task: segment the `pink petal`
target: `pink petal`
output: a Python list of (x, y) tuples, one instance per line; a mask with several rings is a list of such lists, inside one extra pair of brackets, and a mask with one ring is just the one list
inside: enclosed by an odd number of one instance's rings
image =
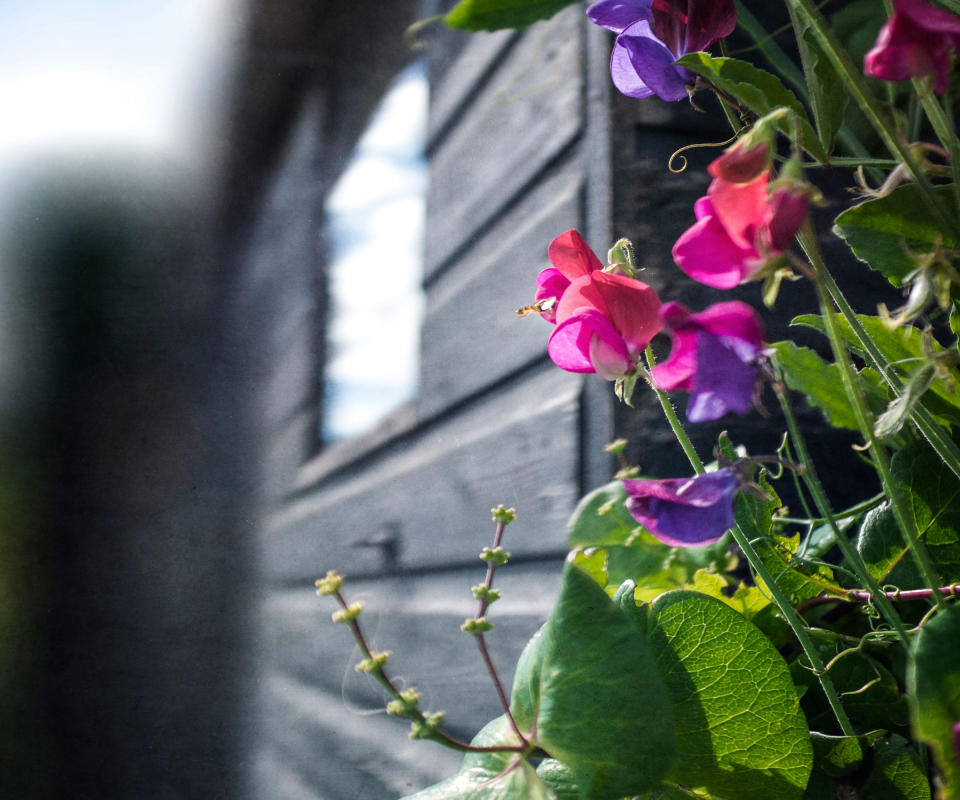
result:
[(739, 247), (732, 240), (717, 218), (708, 214), (682, 234), (673, 247), (672, 254), (676, 264), (688, 275), (699, 282), (719, 289), (730, 289), (740, 284), (755, 268), (755, 262), (762, 263), (762, 258), (756, 250)]
[(894, 0), (895, 13), (901, 13), (917, 26), (938, 34), (960, 34), (960, 18), (947, 11), (920, 0)]
[(600, 272), (592, 276), (593, 285), (602, 297), (606, 309), (605, 314), (625, 342), (631, 356), (635, 356), (642, 352), (650, 341), (664, 326), (657, 315), (661, 304), (656, 291), (641, 281), (619, 274), (608, 274)]
[[(535, 302), (553, 297), (558, 302), (571, 282), (558, 270), (554, 268), (545, 268), (539, 273), (536, 282)], [(556, 323), (556, 303), (551, 309), (541, 312), (541, 316), (550, 323)]]
[(551, 264), (570, 281), (589, 274), (593, 271), (602, 269), (603, 265), (584, 240), (577, 230), (571, 229), (561, 234), (554, 239), (548, 247), (548, 256)]
[(765, 336), (763, 325), (755, 309), (748, 304), (738, 301), (727, 301), (714, 304), (703, 311), (690, 316), (690, 324), (703, 329), (712, 335), (722, 340), (737, 340), (746, 344), (754, 351), (759, 350), (762, 346)]
[(677, 390), (690, 391), (693, 387), (693, 379), (697, 365), (697, 332), (694, 327), (680, 330), (671, 330), (671, 350), (668, 358), (663, 362), (655, 366), (651, 372), (651, 378), (658, 389), (669, 392)]
[(743, 248), (751, 248), (755, 246), (756, 232), (767, 220), (769, 215), (768, 192), (769, 174), (764, 173), (748, 183), (732, 183), (719, 178), (713, 180), (708, 190), (708, 196), (712, 202), (714, 213), (734, 243)]
[(594, 308), (582, 307), (577, 310), (575, 314), (559, 324), (548, 342), (548, 352), (553, 361), (563, 369), (575, 372), (595, 372), (608, 379), (613, 379), (627, 373), (630, 369), (630, 361), (626, 345), (607, 318)]

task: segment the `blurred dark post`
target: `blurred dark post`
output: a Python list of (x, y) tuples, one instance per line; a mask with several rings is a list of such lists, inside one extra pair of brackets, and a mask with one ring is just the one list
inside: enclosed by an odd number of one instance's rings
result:
[(4, 317), (5, 363), (0, 516), (3, 615), (0, 619), (0, 674), (3, 709), (0, 733), (0, 796), (7, 798), (239, 798), (248, 648), (246, 633), (252, 591), (249, 532), (251, 469), (246, 399), (231, 328), (203, 197), (164, 172), (106, 162), (78, 169), (51, 164), (25, 178), (4, 236), (7, 294)]

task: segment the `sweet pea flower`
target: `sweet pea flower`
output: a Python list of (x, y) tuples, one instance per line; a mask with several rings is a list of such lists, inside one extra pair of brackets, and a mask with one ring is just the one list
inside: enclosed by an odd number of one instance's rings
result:
[(771, 193), (768, 172), (764, 172), (747, 183), (737, 183), (719, 178), (713, 179), (706, 196), (699, 199), (693, 207), (697, 222), (680, 236), (672, 250), (675, 262), (687, 275), (702, 283), (716, 288), (730, 289), (752, 278), (772, 259), (779, 257), (789, 246), (794, 236), (806, 219), (809, 201), (806, 193), (801, 186), (790, 181), (782, 182)]
[(887, 81), (901, 81), (935, 75), (934, 91), (941, 95), (947, 88), (953, 50), (960, 47), (960, 18), (948, 12), (920, 0), (894, 0), (894, 13), (881, 30), (874, 46), (864, 57), (864, 71), (868, 76)]
[(718, 40), (730, 34), (736, 26), (736, 13), (733, 0), (598, 0), (587, 9), (587, 15), (594, 23), (618, 34), (611, 54), (610, 69), (614, 85), (625, 95), (637, 98), (649, 97), (655, 94), (664, 100), (673, 101), (685, 98), (696, 77), (692, 72), (676, 65), (676, 59), (688, 53), (705, 50)]
[(542, 309), (539, 314), (550, 323), (556, 323), (556, 307), (567, 288), (573, 281), (594, 271), (603, 269), (603, 265), (586, 243), (578, 231), (571, 229), (557, 236), (551, 243), (548, 249), (548, 257), (553, 267), (542, 270), (537, 277), (535, 301)]
[(548, 342), (548, 353), (557, 366), (568, 371), (582, 373), (596, 373), (607, 380), (615, 380), (633, 372), (636, 361), (654, 335), (663, 327), (657, 315), (661, 303), (655, 291), (643, 282), (621, 274), (611, 274), (595, 270), (574, 280), (566, 289), (556, 309), (557, 326)]
[(750, 410), (759, 373), (758, 359), (762, 351), (764, 332), (761, 320), (752, 307), (739, 301), (716, 303), (702, 312), (694, 314), (680, 303), (670, 302), (661, 307), (659, 314), (671, 335), (672, 349), (668, 359), (653, 368), (650, 378), (661, 391), (683, 390), (691, 393), (686, 413), (688, 420), (695, 423), (717, 419), (731, 411), (742, 415)]
[(626, 506), (634, 518), (658, 539), (671, 546), (700, 546), (715, 543), (735, 524), (734, 497), (740, 486), (740, 476), (731, 468), (722, 468), (716, 471), (689, 478), (657, 480), (624, 479), (623, 483), (627, 494)]

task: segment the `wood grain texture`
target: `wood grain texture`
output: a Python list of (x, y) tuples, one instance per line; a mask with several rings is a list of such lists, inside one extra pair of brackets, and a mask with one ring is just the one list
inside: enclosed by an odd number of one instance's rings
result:
[[(363, 798), (371, 800), (389, 800), (408, 794), (457, 772), (461, 757), (435, 743), (410, 741), (404, 725), (385, 715), (350, 714), (339, 694), (329, 694), (313, 689), (274, 671), (266, 671), (261, 678), (261, 736), (271, 743), (275, 763), (285, 767), (278, 777), (291, 783), (291, 775), (297, 776), (297, 782), (321, 792), (332, 800)], [(260, 774), (260, 782), (271, 776)], [(273, 793), (260, 796), (273, 798)]]
[(536, 275), (548, 263), (546, 253), (549, 243), (560, 232), (580, 225), (581, 161), (573, 158), (571, 163), (536, 186), (509, 214), (484, 234), (465, 256), (428, 287), (426, 311), (422, 329), (420, 394), (417, 402), (418, 416), (427, 418), (539, 357), (546, 358), (546, 342), (553, 328), (536, 314), (521, 320), (514, 310), (533, 301)]
[(580, 134), (583, 124), (582, 38), (586, 21), (581, 9), (571, 7), (548, 21), (531, 26), (482, 89), (431, 158), (425, 274), (428, 279), (489, 220)]
[[(580, 377), (557, 370), (551, 365), (526, 376), (505, 390), (485, 396), (484, 401), (384, 450), (376, 460), (338, 473), (296, 499), (272, 517), (262, 535), (262, 568), (276, 582), (308, 581), (331, 567), (356, 572), (447, 564), (472, 559), (492, 533), (489, 510), (500, 502), (518, 508), (516, 552), (528, 554), (556, 551), (565, 545), (564, 523), (577, 498), (578, 484), (576, 463)], [(380, 547), (362, 545), (392, 530), (398, 537), (399, 551), (396, 563), (390, 565)]]

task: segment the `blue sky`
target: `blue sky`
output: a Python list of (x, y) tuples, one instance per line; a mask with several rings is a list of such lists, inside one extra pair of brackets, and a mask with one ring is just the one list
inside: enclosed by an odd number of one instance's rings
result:
[(329, 393), (325, 434), (336, 439), (361, 432), (374, 425), (382, 416), (415, 394), (418, 375), (419, 330), (423, 307), (420, 285), (422, 276), (421, 257), (425, 206), (426, 168), (423, 153), (427, 115), (427, 89), (424, 66), (416, 63), (401, 74), (385, 97), (358, 144), (349, 165), (327, 199), (326, 209), (330, 226), (333, 256), (329, 271), (334, 313), (328, 326), (331, 357), (327, 369)]
[(182, 158), (194, 151), (209, 117), (202, 113), (220, 89), (225, 51), (236, 33), (242, 4), (229, 0), (19, 0), (0, 4), (0, 105), (4, 110), (4, 123), (0, 128), (0, 167), (52, 150), (78, 154), (89, 148), (119, 147), (126, 151), (160, 154)]

